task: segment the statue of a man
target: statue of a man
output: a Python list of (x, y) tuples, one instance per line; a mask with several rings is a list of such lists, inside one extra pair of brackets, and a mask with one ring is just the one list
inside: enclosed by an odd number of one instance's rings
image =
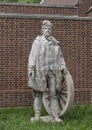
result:
[(40, 119), (42, 104), (42, 96), (44, 91), (48, 91), (49, 92), (50, 102), (50, 107), (51, 115), (50, 115), (53, 119), (53, 120), (57, 122), (61, 122), (61, 120), (59, 116), (60, 114), (60, 110), (57, 98), (56, 91), (57, 89), (58, 91), (60, 90), (62, 85), (61, 82), (63, 77), (62, 76), (62, 71), (65, 73), (67, 73), (66, 65), (61, 51), (61, 48), (58, 41), (53, 37), (51, 35), (53, 27), (52, 23), (48, 20), (44, 20), (42, 24), (42, 28), (41, 30), (42, 34), (41, 36), (37, 36), (33, 43), (31, 51), (29, 57), (28, 70), (29, 82), (31, 82), (31, 85), (29, 85), (33, 88), (34, 92), (34, 103), (35, 119), (38, 120)]

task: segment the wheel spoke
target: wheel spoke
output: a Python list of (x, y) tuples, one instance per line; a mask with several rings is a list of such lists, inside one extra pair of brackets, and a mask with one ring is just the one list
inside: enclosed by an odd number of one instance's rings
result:
[(63, 109), (67, 101), (67, 97), (63, 95), (60, 94), (59, 97), (59, 101), (62, 107)]
[(61, 95), (61, 97), (63, 100), (63, 101), (67, 102), (67, 98), (63, 95)]
[(67, 94), (67, 90), (62, 90), (58, 92), (58, 95), (66, 95), (67, 97), (68, 92)]
[(68, 94), (66, 90), (65, 92), (64, 89), (61, 93), (61, 94), (66, 95)]
[(62, 85), (64, 86), (61, 88), (61, 91), (65, 90), (66, 91), (67, 90), (67, 86)]
[(61, 100), (63, 99), (59, 99), (60, 104), (63, 109), (65, 105), (63, 101)]

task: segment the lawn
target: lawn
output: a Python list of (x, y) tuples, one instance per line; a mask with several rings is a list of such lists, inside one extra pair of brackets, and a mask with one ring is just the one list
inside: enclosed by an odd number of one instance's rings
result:
[[(77, 106), (73, 106), (69, 112), (65, 115), (62, 117), (64, 122), (63, 124), (61, 123), (49, 123), (39, 122), (31, 123), (30, 121), (30, 117), (33, 116), (34, 116), (34, 112), (32, 107), (16, 108), (6, 108), (0, 109), (0, 130), (92, 130), (92, 105), (75, 105)], [(47, 113), (43, 110), (42, 113), (44, 115)]]

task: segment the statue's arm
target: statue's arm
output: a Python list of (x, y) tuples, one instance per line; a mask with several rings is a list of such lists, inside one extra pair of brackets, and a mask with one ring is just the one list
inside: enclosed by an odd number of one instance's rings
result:
[(67, 74), (67, 70), (68, 72), (66, 65), (62, 52), (61, 48), (60, 47), (60, 51), (61, 63), (61, 67), (64, 74)]
[(30, 74), (34, 75), (34, 71), (36, 64), (36, 60), (37, 50), (36, 41), (34, 41), (29, 55), (28, 64), (28, 77)]

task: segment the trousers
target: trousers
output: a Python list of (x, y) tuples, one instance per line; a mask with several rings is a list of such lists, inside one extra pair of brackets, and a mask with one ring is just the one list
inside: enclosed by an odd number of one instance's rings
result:
[[(62, 85), (61, 83), (62, 81), (62, 77), (63, 79), (62, 74), (60, 70), (58, 71), (52, 70), (48, 70), (48, 72), (47, 70), (45, 74), (46, 78), (47, 86), (49, 94), (50, 100), (50, 106), (51, 116), (54, 117), (59, 117), (60, 113), (60, 109), (58, 100), (56, 91), (58, 88), (59, 90)], [(34, 108), (35, 114), (40, 116), (42, 107), (42, 100), (43, 92), (38, 91), (34, 91)], [(39, 77), (39, 74), (38, 75)]]

